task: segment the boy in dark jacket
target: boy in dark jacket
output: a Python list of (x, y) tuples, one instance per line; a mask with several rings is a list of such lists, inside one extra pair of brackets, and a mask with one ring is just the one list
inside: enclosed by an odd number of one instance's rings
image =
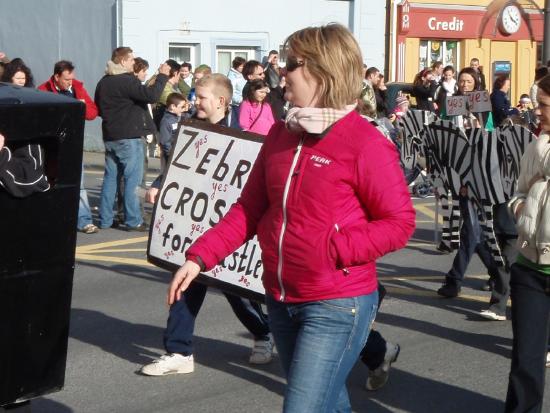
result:
[(166, 110), (160, 122), (159, 134), (160, 132), (159, 143), (162, 152), (161, 163), (162, 161), (161, 170), (165, 169), (164, 164), (168, 161), (172, 146), (172, 142), (179, 123), (182, 116), (186, 116), (183, 114), (189, 110), (189, 103), (183, 95), (179, 93), (172, 93), (167, 97), (166, 106)]

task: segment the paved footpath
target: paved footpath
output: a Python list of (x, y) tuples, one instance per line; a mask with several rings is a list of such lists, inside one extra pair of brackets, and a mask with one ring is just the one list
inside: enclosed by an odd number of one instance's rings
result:
[[(91, 235), (79, 234), (77, 251), (66, 383), (63, 391), (39, 398), (33, 402), (33, 411), (37, 413), (177, 412), (272, 413), (281, 412), (284, 383), (277, 358), (268, 366), (252, 366), (247, 363), (252, 338), (235, 318), (223, 296), (213, 289), (209, 292), (197, 321), (196, 330), (195, 373), (155, 378), (139, 375), (138, 370), (142, 364), (163, 353), (162, 336), (167, 314), (164, 298), (170, 274), (147, 263), (145, 257), (146, 239), (145, 235), (110, 229)], [(510, 363), (511, 323), (485, 321), (476, 314), (487, 306), (488, 294), (479, 290), (488, 277), (476, 256), (470, 267), (462, 296), (456, 299), (442, 299), (435, 293), (451, 263), (452, 256), (436, 252), (433, 242), (435, 207), (433, 199), (414, 200), (417, 213), (417, 230), (406, 248), (383, 258), (378, 265), (379, 277), (388, 289), (388, 295), (377, 318), (376, 327), (389, 341), (401, 343), (401, 355), (392, 369), (389, 383), (376, 393), (364, 390), (367, 368), (358, 361), (348, 382), (354, 412), (474, 413), (502, 412)], [(102, 176), (102, 155), (86, 154), (86, 180), (92, 206), (97, 206)], [(148, 181), (154, 179), (158, 162), (152, 161)], [(545, 411), (550, 411), (550, 390), (546, 386)]]

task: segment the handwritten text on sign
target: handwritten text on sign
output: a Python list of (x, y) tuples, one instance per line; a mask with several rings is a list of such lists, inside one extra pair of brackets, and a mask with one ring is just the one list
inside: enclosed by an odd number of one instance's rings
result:
[[(222, 129), (217, 132), (202, 129), (198, 126), (182, 125), (174, 149), (172, 157), (159, 197), (155, 213), (149, 251), (150, 255), (163, 261), (181, 265), (185, 260), (185, 252), (194, 240), (217, 223), (237, 199), (248, 177), (261, 146), (260, 142), (224, 135)], [(256, 237), (242, 246), (215, 268), (204, 274), (215, 279), (263, 294), (264, 290), (261, 282), (262, 270), (261, 253)]]
[(492, 108), (489, 93), (486, 91), (476, 91), (474, 92), (470, 92), (463, 96), (453, 96), (447, 97), (446, 101), (447, 115), (450, 116), (466, 115), (470, 112), (478, 113), (479, 112), (488, 112), (492, 110)]

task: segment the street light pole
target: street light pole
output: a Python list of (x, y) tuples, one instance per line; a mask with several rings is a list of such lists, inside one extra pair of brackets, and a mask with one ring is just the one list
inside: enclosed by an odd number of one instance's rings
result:
[(544, 11), (544, 34), (543, 41), (542, 60), (542, 64), (545, 66), (550, 59), (550, 0), (545, 0)]

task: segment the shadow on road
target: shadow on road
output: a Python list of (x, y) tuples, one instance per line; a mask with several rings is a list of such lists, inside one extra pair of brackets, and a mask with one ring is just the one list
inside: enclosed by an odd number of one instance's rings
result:
[(438, 413), (481, 412), (487, 413), (494, 412), (501, 412), (504, 407), (504, 402), (472, 391), (455, 386), (449, 383), (445, 383), (411, 374), (392, 367), (390, 380), (386, 386), (375, 392), (368, 392), (364, 390), (364, 382), (365, 373), (358, 374), (357, 369), (366, 370), (360, 366), (356, 366), (348, 383), (350, 390), (353, 410), (359, 412), (380, 413), (392, 412), (398, 410), (414, 413)]
[[(107, 315), (99, 311), (83, 309), (73, 309), (71, 313), (71, 322), (70, 337), (100, 348), (104, 351), (137, 365), (136, 370), (142, 365), (164, 353), (162, 344), (163, 328), (149, 325), (128, 322)], [(219, 370), (231, 375), (261, 386), (282, 396), (284, 389), (283, 383), (268, 376), (263, 372), (282, 377), (282, 373), (277, 360), (266, 366), (258, 367), (248, 364), (248, 358), (250, 354), (250, 348), (241, 345), (204, 337), (194, 336), (194, 352), (195, 362), (215, 370)], [(159, 351), (152, 351), (148, 348), (155, 348)]]
[(45, 398), (39, 398), (32, 400), (31, 405), (32, 413), (73, 413), (72, 409), (56, 401)]

